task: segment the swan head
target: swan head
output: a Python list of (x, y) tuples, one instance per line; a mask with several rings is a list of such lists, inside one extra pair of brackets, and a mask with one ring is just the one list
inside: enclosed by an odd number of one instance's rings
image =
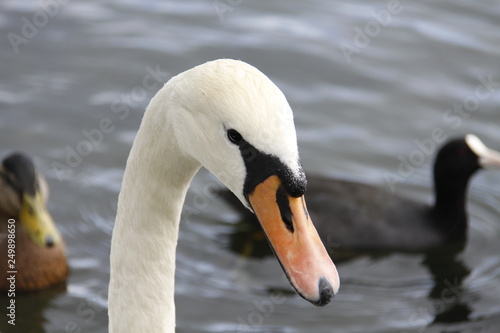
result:
[(244, 205), (255, 212), (291, 284), (301, 296), (316, 305), (326, 305), (339, 289), (339, 278), (335, 267), (328, 255), (309, 217), (304, 198), (306, 179), (299, 158), (292, 111), (284, 95), (274, 83), (257, 69), (243, 62), (225, 59), (209, 62), (177, 75), (166, 84), (168, 95), (161, 103), (169, 110), (167, 114), (178, 146), (181, 151), (188, 159), (196, 161), (212, 173), (235, 194)]

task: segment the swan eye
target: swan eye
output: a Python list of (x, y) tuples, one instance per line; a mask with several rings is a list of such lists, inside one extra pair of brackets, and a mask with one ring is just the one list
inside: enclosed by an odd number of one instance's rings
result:
[(233, 129), (228, 129), (227, 132), (228, 139), (234, 144), (239, 145), (243, 140), (243, 138), (240, 133)]

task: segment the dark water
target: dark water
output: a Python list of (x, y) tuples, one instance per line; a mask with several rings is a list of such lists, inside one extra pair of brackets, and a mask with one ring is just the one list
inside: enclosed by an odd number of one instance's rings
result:
[[(496, 1), (307, 1), (276, 1), (266, 4), (249, 1), (67, 1), (33, 1), (5, 0), (0, 3), (0, 154), (16, 149), (32, 154), (47, 177), (52, 190), (49, 207), (67, 243), (71, 274), (65, 289), (17, 296), (17, 325), (11, 328), (0, 315), (0, 332), (107, 332), (106, 293), (109, 276), (109, 244), (124, 165), (145, 106), (163, 82), (179, 72), (209, 60), (224, 57), (242, 59), (260, 68), (283, 90), (294, 110), (301, 156), (307, 172), (377, 184), (423, 200), (431, 200), (429, 167), (433, 153), (422, 151), (416, 141), (430, 143), (436, 131), (450, 136), (471, 132), (477, 134), (487, 145), (500, 150), (500, 8)], [(236, 231), (236, 214), (214, 196), (205, 193), (218, 182), (204, 170), (195, 179), (188, 194), (179, 242), (176, 290), (178, 332), (498, 332), (500, 325), (500, 171), (481, 172), (472, 182), (469, 195), (470, 228), (468, 241), (455, 266), (471, 273), (450, 273), (441, 283), (451, 292), (431, 297), (435, 281), (423, 262), (423, 255), (396, 253), (380, 258), (362, 257), (338, 266), (343, 285), (334, 303), (324, 308), (315, 308), (292, 293), (274, 257), (246, 259), (229, 250), (228, 236)], [(82, 143), (104, 123), (108, 133), (94, 136), (94, 143)], [(399, 172), (401, 159), (411, 160), (415, 162), (404, 175)], [(456, 310), (451, 322), (443, 315), (451, 307)], [(85, 156), (73, 156), (79, 148)]]

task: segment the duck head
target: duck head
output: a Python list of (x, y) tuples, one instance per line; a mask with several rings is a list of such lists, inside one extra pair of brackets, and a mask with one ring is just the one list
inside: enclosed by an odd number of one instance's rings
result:
[(20, 153), (13, 153), (4, 159), (0, 168), (0, 176), (2, 177), (3, 191), (2, 198), (0, 201), (0, 206), (6, 215), (17, 218), (19, 223), (20, 227), (24, 229), (33, 243), (39, 246), (47, 247), (51, 247), (61, 242), (61, 237), (55, 225), (53, 220), (46, 207), (46, 202), (48, 195), (48, 190), (44, 179), (36, 170), (32, 160), (28, 157)]

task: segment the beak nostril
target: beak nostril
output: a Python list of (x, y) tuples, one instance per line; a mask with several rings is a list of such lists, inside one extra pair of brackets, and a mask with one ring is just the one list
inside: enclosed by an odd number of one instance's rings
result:
[(52, 236), (47, 236), (45, 240), (45, 245), (50, 248), (50, 247), (54, 246), (54, 238), (53, 240)]
[(288, 196), (283, 186), (280, 186), (277, 191), (276, 194), (276, 202), (279, 208), (282, 220), (285, 224), (287, 229), (291, 232), (293, 233), (294, 231), (293, 220), (293, 215), (290, 206), (290, 202), (288, 198)]

